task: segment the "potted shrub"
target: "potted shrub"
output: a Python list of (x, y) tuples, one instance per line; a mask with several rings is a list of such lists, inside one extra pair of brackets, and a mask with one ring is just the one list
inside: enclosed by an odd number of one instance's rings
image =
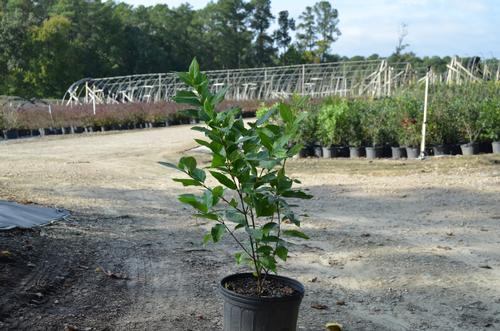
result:
[(456, 115), (458, 125), (463, 137), (466, 142), (460, 146), (463, 155), (473, 155), (478, 153), (478, 149), (477, 140), (486, 126), (482, 113), (487, 106), (488, 97), (486, 84), (472, 83), (470, 84), (456, 85), (451, 88), (455, 88), (455, 97), (451, 102), (451, 107)]
[[(207, 140), (195, 140), (212, 151), (211, 164), (204, 169), (199, 168), (194, 157), (182, 157), (177, 164), (161, 163), (185, 173), (186, 177), (173, 179), (185, 186), (194, 186), (201, 189), (200, 194), (181, 194), (178, 200), (191, 206), (196, 212), (195, 216), (213, 221), (213, 226), (204, 238), (204, 242), (218, 242), (225, 234), (233, 238), (240, 251), (235, 254), (236, 263), (250, 266), (251, 272), (231, 275), (222, 279), (220, 283), (220, 290), (224, 299), (224, 330), (256, 331), (295, 330), (300, 302), (304, 294), (304, 287), (298, 281), (277, 275), (278, 260), (286, 261), (288, 257), (287, 238), (298, 238), (307, 239), (306, 235), (296, 229), (300, 224), (289, 203), (288, 198), (310, 199), (310, 195), (292, 187), (297, 182), (286, 175), (286, 161), (300, 150), (301, 144), (290, 146), (289, 142), (296, 137), (299, 125), (303, 118), (302, 113), (296, 116), (288, 105), (282, 104), (273, 107), (255, 122), (245, 125), (240, 109), (234, 108), (219, 113), (215, 110), (224, 98), (224, 90), (214, 95), (210, 92), (206, 75), (200, 72), (198, 64), (194, 59), (187, 73), (180, 73), (180, 78), (191, 90), (178, 92), (174, 101), (190, 104), (194, 109), (188, 111), (190, 115), (205, 122), (205, 126), (192, 128), (205, 133)], [(282, 125), (273, 124), (268, 120), (277, 113)], [(206, 180), (208, 172), (217, 181), (218, 185), (210, 185)]]
[(336, 98), (330, 100), (321, 107), (318, 114), (318, 135), (322, 148), (322, 153), (323, 157), (328, 158), (335, 157), (337, 154), (337, 146), (341, 144), (345, 138), (346, 128), (346, 118), (348, 111), (348, 104), (346, 100)]
[(348, 112), (346, 116), (346, 137), (349, 148), (349, 152), (350, 158), (357, 158), (362, 156), (362, 151), (361, 147), (363, 143), (364, 139), (364, 134), (363, 129), (361, 123), (361, 115), (365, 108), (366, 110), (366, 102), (362, 100), (357, 99), (349, 100), (348, 107)]
[(385, 104), (384, 108), (385, 120), (384, 139), (391, 149), (391, 157), (394, 159), (399, 159), (406, 156), (405, 149), (401, 147), (401, 143), (399, 140), (401, 136), (400, 132), (401, 128), (400, 121), (400, 113), (398, 108), (397, 103), (394, 98), (385, 98)]
[(310, 98), (294, 95), (290, 103), (291, 110), (294, 115), (303, 114), (303, 120), (296, 136), (294, 142), (302, 145), (303, 147), (299, 153), (299, 157), (316, 156), (321, 156), (321, 147), (317, 145), (317, 135), (318, 127), (317, 118), (318, 114), (317, 107), (310, 102)]
[(482, 114), (482, 120), (485, 124), (483, 136), (487, 140), (491, 141), (493, 153), (500, 154), (500, 86), (490, 83), (488, 87), (489, 92), (488, 94), (489, 96), (487, 100), (485, 100), (484, 110)]
[(369, 159), (374, 159), (380, 157), (381, 155), (382, 146), (385, 127), (385, 100), (373, 100), (369, 103), (361, 117), (361, 125), (364, 129), (367, 137), (366, 142), (370, 146), (365, 146), (366, 156)]
[(413, 92), (406, 92), (397, 97), (397, 105), (400, 114), (399, 121), (400, 128), (399, 133), (399, 140), (405, 147), (408, 160), (409, 159), (416, 159), (419, 155), (419, 151), (418, 147), (421, 139), (421, 133), (422, 113), (423, 107), (422, 102), (414, 90)]

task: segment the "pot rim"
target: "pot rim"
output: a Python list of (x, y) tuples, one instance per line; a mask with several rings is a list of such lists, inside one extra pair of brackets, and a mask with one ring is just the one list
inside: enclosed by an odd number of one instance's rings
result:
[(224, 297), (228, 297), (234, 300), (241, 301), (246, 303), (251, 302), (266, 302), (273, 303), (286, 302), (300, 300), (303, 298), (305, 290), (303, 284), (296, 280), (288, 277), (276, 275), (269, 275), (266, 277), (272, 278), (279, 279), (283, 281), (288, 285), (294, 288), (297, 292), (293, 295), (284, 297), (254, 297), (238, 294), (236, 292), (229, 290), (224, 287), (224, 284), (228, 281), (235, 278), (242, 278), (252, 276), (253, 278), (253, 273), (237, 273), (226, 276), (222, 279), (219, 284), (220, 291)]

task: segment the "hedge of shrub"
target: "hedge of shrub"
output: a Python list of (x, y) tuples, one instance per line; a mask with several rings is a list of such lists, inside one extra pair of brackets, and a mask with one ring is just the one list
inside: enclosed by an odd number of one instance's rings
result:
[[(48, 105), (40, 104), (34, 105), (26, 104), (20, 108), (5, 105), (0, 108), (0, 138), (16, 138), (20, 136), (26, 136), (44, 134), (70, 133), (100, 130), (113, 130), (164, 126), (189, 123), (193, 120), (180, 112), (186, 107), (169, 101), (160, 103), (138, 103), (103, 105), (96, 105), (96, 113), (95, 116), (92, 105), (70, 106), (50, 105), (51, 113)], [(261, 101), (225, 101), (221, 106), (221, 110), (231, 107), (242, 107), (244, 116), (254, 116), (256, 109), (261, 105)]]
[[(326, 98), (321, 101), (295, 97), (291, 102), (295, 111), (307, 113), (307, 117), (297, 140), (306, 146), (321, 146), (370, 147), (387, 148), (393, 146), (420, 147), (424, 100), (424, 86), (416, 86), (391, 97), (379, 98), (354, 98), (350, 99), (335, 97)], [(465, 85), (432, 85), (429, 91), (427, 137), (427, 145), (432, 146), (470, 144), (481, 142), (500, 141), (500, 84), (492, 82), (478, 83)]]

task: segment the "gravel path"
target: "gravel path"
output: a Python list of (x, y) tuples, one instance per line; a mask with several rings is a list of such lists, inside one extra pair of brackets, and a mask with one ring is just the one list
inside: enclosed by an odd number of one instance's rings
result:
[[(0, 143), (0, 198), (66, 208), (74, 213), (69, 221), (35, 230), (0, 232), (0, 251), (10, 251), (0, 257), (0, 321), (0, 329), (61, 330), (67, 325), (84, 330), (221, 330), (221, 299), (216, 293), (217, 281), (225, 275), (241, 270), (233, 265), (234, 244), (227, 239), (219, 246), (201, 246), (201, 239), (209, 224), (195, 219), (174, 197), (185, 189), (170, 180), (174, 172), (156, 165), (159, 160), (176, 161), (181, 154), (192, 153), (202, 162), (208, 158), (205, 154), (192, 152), (194, 132), (186, 126), (130, 132), (58, 137)], [(322, 330), (325, 323), (335, 321), (342, 323), (345, 330), (500, 330), (500, 156), (485, 155), (478, 157), (451, 157), (423, 161), (299, 160), (290, 162), (290, 170), (316, 198), (300, 206), (304, 230), (312, 237), (308, 242), (298, 241), (292, 247), (292, 257), (281, 273), (304, 282), (307, 294), (303, 301), (299, 322), (299, 330)], [(328, 306), (323, 310), (312, 309), (314, 303)]]

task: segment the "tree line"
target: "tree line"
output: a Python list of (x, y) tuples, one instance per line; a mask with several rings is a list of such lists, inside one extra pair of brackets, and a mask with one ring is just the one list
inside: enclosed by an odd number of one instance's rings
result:
[[(174, 8), (164, 4), (137, 7), (112, 1), (90, 0), (0, 0), (0, 95), (15, 95), (25, 97), (49, 97), (60, 98), (71, 83), (85, 77), (98, 77), (184, 70), (193, 57), (197, 57), (205, 69), (222, 69), (352, 60), (379, 59), (377, 53), (368, 57), (355, 56), (350, 58), (334, 54), (332, 45), (341, 35), (339, 28), (339, 13), (329, 1), (319, 1), (315, 5), (306, 7), (297, 19), (291, 17), (288, 11), (280, 11), (276, 17), (271, 12), (271, 0), (220, 0), (211, 2), (201, 9), (194, 9), (187, 3)], [(403, 53), (399, 50), (392, 55), (391, 60), (396, 61), (403, 60), (445, 67), (448, 58), (418, 58), (412, 53)]]

